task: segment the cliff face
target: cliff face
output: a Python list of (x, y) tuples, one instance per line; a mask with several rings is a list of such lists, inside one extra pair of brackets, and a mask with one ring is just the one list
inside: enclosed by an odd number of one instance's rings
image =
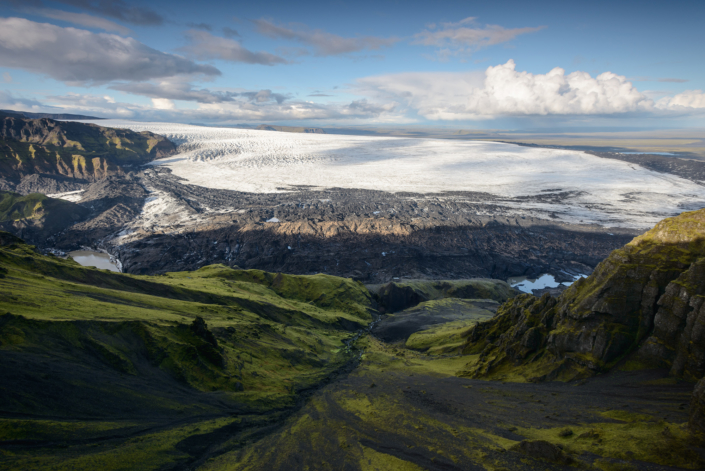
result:
[(148, 132), (137, 133), (129, 130), (107, 128), (91, 124), (71, 122), (60, 122), (49, 119), (26, 119), (13, 115), (0, 115), (0, 176), (8, 180), (16, 181), (27, 175), (36, 174), (59, 175), (87, 181), (94, 181), (102, 179), (110, 175), (123, 173), (125, 168), (143, 164), (149, 161), (177, 153), (175, 146), (164, 137)]
[(478, 325), (470, 331), (464, 349), (464, 353), (481, 353), (480, 361), (462, 374), (472, 377), (502, 377), (515, 374), (529, 381), (579, 378), (605, 371), (629, 354), (631, 359), (643, 365), (669, 367), (673, 375), (693, 380), (701, 378), (705, 372), (705, 310), (703, 304), (705, 282), (705, 209), (664, 220), (651, 230), (614, 252), (596, 268), (592, 275), (575, 283), (557, 299), (546, 295), (539, 299), (524, 294), (505, 303), (493, 320)]

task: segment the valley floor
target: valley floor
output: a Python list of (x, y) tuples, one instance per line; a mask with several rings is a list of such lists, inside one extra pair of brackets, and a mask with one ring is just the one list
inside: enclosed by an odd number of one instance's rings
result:
[[(475, 380), (454, 376), (475, 359), (470, 356), (433, 357), (366, 337), (358, 341), (365, 354), (358, 367), (311, 394), (292, 410), (255, 414), (221, 414), (191, 417), (171, 422), (146, 419), (99, 421), (81, 419), (68, 421), (13, 417), (3, 417), (0, 465), (9, 469), (136, 469), (265, 470), (343, 469), (350, 470), (500, 470), (566, 469), (571, 463), (585, 469), (616, 470), (703, 469), (705, 450), (690, 441), (686, 423), (692, 384), (668, 378), (664, 370), (618, 371), (577, 383), (548, 383), (538, 384)], [(563, 450), (556, 458), (551, 449), (527, 454), (513, 447), (525, 440), (546, 440)], [(28, 440), (16, 440), (24, 434)]]

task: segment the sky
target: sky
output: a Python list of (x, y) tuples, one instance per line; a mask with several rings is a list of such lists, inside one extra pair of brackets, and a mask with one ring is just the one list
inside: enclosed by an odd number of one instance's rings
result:
[(469, 129), (631, 128), (636, 129), (705, 128), (705, 1), (570, 1), (401, 1), (387, 0), (270, 2), (87, 0), (0, 0), (0, 108), (28, 111), (74, 113), (148, 121), (218, 124), (261, 123), (328, 126), (433, 126)]

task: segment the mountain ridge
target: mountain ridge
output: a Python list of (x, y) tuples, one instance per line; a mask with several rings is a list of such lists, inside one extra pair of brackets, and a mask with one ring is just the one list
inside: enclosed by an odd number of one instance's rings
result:
[(129, 130), (105, 128), (94, 124), (71, 122), (62, 122), (47, 118), (31, 119), (0, 113), (0, 174), (6, 181), (19, 182), (25, 177), (35, 174), (63, 176), (86, 182), (96, 181), (111, 175), (125, 173), (125, 169), (176, 153), (176, 146), (164, 137), (148, 132), (137, 133)]

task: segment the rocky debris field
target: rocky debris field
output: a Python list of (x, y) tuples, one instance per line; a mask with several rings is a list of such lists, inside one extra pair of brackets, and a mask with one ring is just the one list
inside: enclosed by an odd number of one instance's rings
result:
[(115, 177), (91, 185), (82, 195), (79, 204), (94, 211), (90, 218), (65, 230), (49, 242), (66, 251), (80, 245), (101, 247), (119, 258), (125, 272), (146, 274), (197, 268), (212, 263), (301, 274), (325, 273), (354, 278), (369, 283), (385, 283), (395, 278), (456, 279), (479, 277), (505, 278), (516, 275), (536, 275), (547, 272), (554, 274), (559, 281), (572, 281), (574, 275), (587, 273), (612, 250), (624, 244), (636, 234), (633, 229), (607, 229), (593, 225), (575, 225), (518, 215), (492, 195), (475, 193), (421, 194), (339, 189), (319, 190), (303, 188), (287, 193), (260, 194), (212, 189), (186, 184), (167, 169), (159, 167), (135, 174)]

